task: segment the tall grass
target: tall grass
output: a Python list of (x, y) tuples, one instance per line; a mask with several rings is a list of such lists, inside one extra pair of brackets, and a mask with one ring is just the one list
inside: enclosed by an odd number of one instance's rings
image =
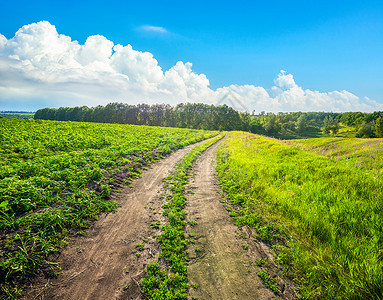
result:
[(373, 138), (375, 139), (340, 138), (319, 138), (317, 139), (307, 139), (286, 141), (287, 144), (297, 146), (303, 150), (309, 151), (320, 155), (328, 157), (341, 163), (346, 164), (352, 167), (366, 170), (369, 174), (382, 175), (383, 171), (383, 139)]
[(237, 223), (246, 223), (256, 228), (261, 238), (272, 243), (278, 239), (284, 240), (289, 249), (292, 261), (292, 269), (301, 287), (301, 296), (307, 298), (348, 299), (383, 299), (383, 179), (360, 168), (302, 150), (301, 147), (288, 145), (276, 140), (240, 132), (231, 132), (227, 140), (222, 143), (219, 152), (218, 167), (219, 177), (223, 188), (233, 202), (240, 205), (241, 209), (236, 216)]

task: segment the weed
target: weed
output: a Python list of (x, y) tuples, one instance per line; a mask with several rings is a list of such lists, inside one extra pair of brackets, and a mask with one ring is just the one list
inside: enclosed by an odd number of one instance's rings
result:
[(144, 249), (144, 245), (142, 244), (136, 244), (135, 247), (138, 251), (143, 251)]
[(257, 266), (261, 267), (266, 264), (266, 261), (262, 259), (258, 260), (255, 261)]
[(194, 226), (197, 225), (197, 222), (191, 220), (189, 221), (188, 222), (190, 226)]
[(160, 222), (158, 221), (154, 222), (152, 222), (151, 224), (151, 228), (152, 227), (156, 229), (159, 229), (160, 227)]
[(256, 274), (259, 276), (265, 285), (267, 287), (272, 290), (275, 294), (280, 295), (281, 295), (281, 292), (277, 285), (277, 283), (275, 279), (270, 276), (267, 272), (261, 271)]
[(194, 250), (197, 254), (202, 252), (202, 249), (201, 249), (197, 247), (195, 247)]
[(247, 240), (245, 239), (249, 239), (248, 238), (244, 233), (240, 233), (239, 236), (239, 238)]

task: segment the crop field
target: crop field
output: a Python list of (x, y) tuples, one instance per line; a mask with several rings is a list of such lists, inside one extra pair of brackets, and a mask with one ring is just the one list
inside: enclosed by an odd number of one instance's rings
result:
[(126, 125), (10, 119), (0, 119), (0, 274), (1, 294), (9, 296), (19, 294), (18, 286), (13, 282), (24, 283), (29, 276), (41, 273), (52, 277), (57, 276), (59, 269), (57, 263), (49, 261), (49, 255), (56, 252), (61, 246), (66, 244), (69, 233), (80, 235), (100, 213), (113, 211), (120, 205), (109, 197), (114, 188), (129, 182), (151, 163), (177, 149), (215, 135), (218, 132), (186, 129)]
[(334, 138), (312, 139), (286, 142), (241, 132), (230, 132), (226, 140), (222, 142), (218, 154), (218, 174), (221, 185), (234, 207), (230, 213), (238, 226), (248, 225), (256, 229), (256, 237), (274, 247), (277, 256), (276, 261), (280, 263), (280, 273), (293, 277), (298, 284), (302, 298), (346, 299), (382, 299), (383, 282), (383, 181), (381, 168), (383, 161), (383, 141), (376, 139), (338, 139)]

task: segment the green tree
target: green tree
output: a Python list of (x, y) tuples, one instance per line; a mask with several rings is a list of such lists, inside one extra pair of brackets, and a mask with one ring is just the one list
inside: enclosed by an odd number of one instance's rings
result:
[(264, 129), (268, 135), (274, 136), (278, 134), (281, 128), (281, 126), (280, 124), (276, 122), (276, 117), (274, 114), (270, 114), (272, 115), (268, 116), (268, 121), (263, 125)]
[(375, 133), (376, 137), (383, 137), (383, 117), (379, 117), (376, 119), (375, 126)]
[(302, 114), (298, 119), (296, 123), (296, 131), (300, 134), (302, 134), (306, 129), (308, 125), (308, 122), (305, 114)]
[(324, 119), (324, 125), (322, 128), (323, 133), (327, 135), (328, 134), (335, 135), (339, 130), (339, 121), (335, 119), (331, 116), (326, 116)]
[(357, 132), (356, 137), (363, 138), (361, 137), (370, 138), (374, 137), (373, 126), (373, 122), (363, 122), (359, 127), (358, 134)]

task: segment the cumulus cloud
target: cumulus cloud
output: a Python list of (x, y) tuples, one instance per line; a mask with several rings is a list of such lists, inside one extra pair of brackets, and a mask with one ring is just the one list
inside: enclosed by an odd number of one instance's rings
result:
[[(382, 104), (367, 98), (362, 99), (346, 91), (335, 91), (326, 93), (304, 89), (295, 82), (293, 75), (281, 70), (270, 89), (253, 85), (233, 85), (212, 90), (209, 86), (209, 79), (203, 74), (197, 74), (193, 71), (191, 62), (179, 62), (168, 70), (163, 70), (151, 53), (134, 50), (131, 45), (118, 45), (100, 35), (89, 36), (83, 46), (66, 35), (59, 34), (54, 26), (48, 22), (43, 21), (24, 26), (18, 30), (13, 38), (9, 39), (0, 34), (0, 110), (24, 109), (33, 110), (43, 107), (50, 107), (84, 105), (93, 106), (114, 101), (126, 102), (131, 104), (144, 103), (168, 103), (174, 105), (181, 102), (203, 102), (213, 104), (229, 104), (240, 110), (273, 112), (286, 111), (365, 111), (383, 110)], [(166, 32), (165, 28), (149, 26), (147, 30)]]

